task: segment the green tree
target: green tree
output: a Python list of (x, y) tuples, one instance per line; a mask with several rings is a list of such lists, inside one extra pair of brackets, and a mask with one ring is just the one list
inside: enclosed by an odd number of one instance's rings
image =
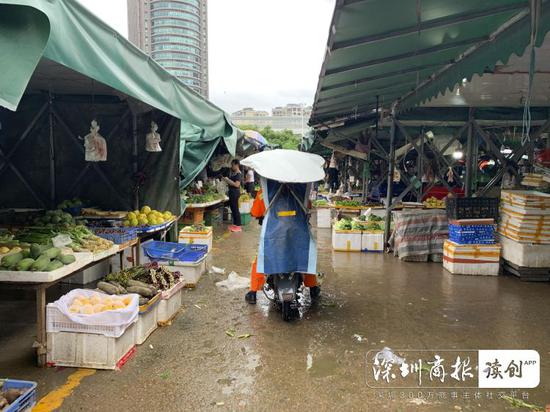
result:
[(259, 128), (253, 125), (241, 125), (238, 127), (242, 130), (254, 130), (262, 134), (271, 145), (275, 145), (279, 146), (284, 149), (297, 150), (301, 141), (300, 137), (294, 134), (291, 130), (287, 129), (280, 131), (275, 131), (269, 126), (263, 128)]

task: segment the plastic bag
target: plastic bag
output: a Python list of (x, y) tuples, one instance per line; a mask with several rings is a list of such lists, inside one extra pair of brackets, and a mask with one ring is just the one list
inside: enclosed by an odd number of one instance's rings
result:
[(157, 133), (158, 127), (158, 126), (155, 122), (151, 122), (151, 131), (146, 136), (146, 146), (145, 150), (149, 152), (161, 152), (162, 150), (160, 145), (161, 137), (159, 133)]
[(53, 303), (61, 312), (73, 322), (85, 325), (124, 326), (132, 324), (137, 318), (139, 311), (139, 295), (135, 294), (119, 295), (115, 296), (122, 299), (128, 296), (131, 297), (131, 303), (123, 309), (111, 310), (94, 314), (88, 314), (72, 313), (69, 309), (75, 298), (80, 297), (90, 298), (95, 295), (103, 297), (110, 295), (87, 289), (74, 289)]
[(84, 137), (85, 156), (85, 160), (92, 162), (107, 161), (107, 146), (106, 141), (99, 133), (100, 128), (98, 122), (94, 120), (91, 123), (90, 133)]
[(247, 278), (239, 276), (236, 272), (231, 272), (226, 280), (220, 281), (216, 283), (216, 286), (227, 289), (231, 291), (237, 289), (248, 288), (250, 284), (250, 280)]

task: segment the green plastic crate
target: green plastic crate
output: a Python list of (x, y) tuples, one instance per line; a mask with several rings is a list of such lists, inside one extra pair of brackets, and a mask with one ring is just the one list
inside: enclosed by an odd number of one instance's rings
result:
[(241, 213), (241, 223), (242, 225), (246, 225), (250, 223), (251, 221), (251, 214), (249, 213)]

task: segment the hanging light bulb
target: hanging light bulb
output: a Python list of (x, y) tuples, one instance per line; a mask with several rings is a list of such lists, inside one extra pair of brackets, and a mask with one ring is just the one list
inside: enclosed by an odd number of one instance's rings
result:
[(464, 154), (463, 153), (463, 152), (459, 150), (455, 150), (452, 155), (453, 159), (458, 160), (462, 159)]

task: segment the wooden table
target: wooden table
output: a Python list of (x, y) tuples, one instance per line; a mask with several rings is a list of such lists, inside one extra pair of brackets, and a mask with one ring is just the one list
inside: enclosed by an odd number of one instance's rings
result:
[(186, 204), (186, 213), (184, 214), (183, 221), (185, 223), (196, 225), (202, 224), (204, 221), (204, 213), (205, 209), (213, 206), (218, 205), (228, 200), (227, 195), (225, 198), (216, 200), (211, 202), (204, 203), (198, 204)]

